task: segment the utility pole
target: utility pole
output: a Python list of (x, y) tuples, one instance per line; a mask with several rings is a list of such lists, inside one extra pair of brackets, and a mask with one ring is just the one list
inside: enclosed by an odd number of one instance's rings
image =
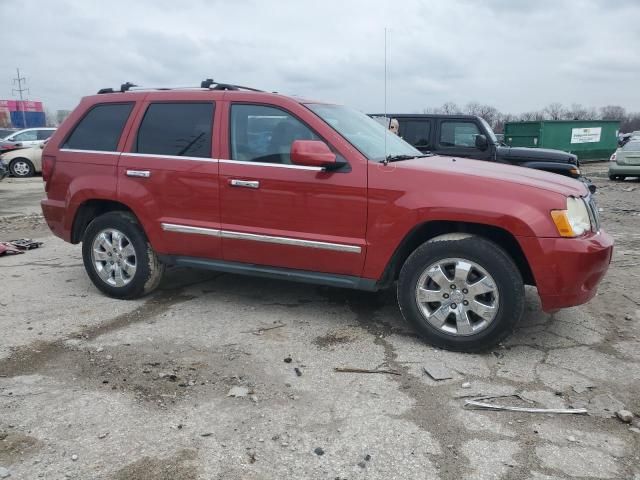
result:
[(26, 84), (26, 78), (20, 76), (19, 68), (17, 68), (17, 78), (13, 79), (14, 85), (17, 85), (18, 88), (12, 89), (13, 93), (18, 93), (20, 100), (20, 109), (22, 113), (23, 128), (27, 128), (25, 111), (24, 109), (24, 105), (23, 92), (29, 92), (29, 89), (22, 86)]

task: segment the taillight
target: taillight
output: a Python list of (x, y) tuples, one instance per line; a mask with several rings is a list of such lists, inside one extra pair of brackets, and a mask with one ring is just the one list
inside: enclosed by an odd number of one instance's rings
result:
[(611, 155), (610, 160), (611, 162), (615, 162), (616, 160), (616, 152), (615, 152)]
[[(56, 160), (55, 156), (49, 155), (43, 155), (42, 160), (42, 174), (43, 180), (45, 184), (49, 181), (53, 174), (55, 166), (55, 160)], [(46, 190), (46, 184), (45, 187)]]

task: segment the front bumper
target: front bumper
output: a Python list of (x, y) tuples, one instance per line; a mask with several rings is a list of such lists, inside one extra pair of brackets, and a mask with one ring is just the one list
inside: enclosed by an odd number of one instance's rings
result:
[(580, 238), (550, 238), (522, 237), (518, 238), (530, 265), (542, 304), (542, 309), (548, 313), (563, 308), (579, 305), (587, 302), (595, 296), (598, 285), (607, 272), (611, 260), (613, 249), (613, 238), (603, 230), (597, 233), (592, 233)]

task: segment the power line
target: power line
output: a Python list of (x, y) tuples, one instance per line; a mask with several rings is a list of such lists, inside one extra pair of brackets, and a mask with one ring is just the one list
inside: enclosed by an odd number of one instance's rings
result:
[(15, 86), (17, 83), (17, 88), (11, 89), (14, 94), (17, 92), (19, 96), (20, 100), (20, 109), (22, 113), (23, 128), (27, 128), (26, 120), (26, 116), (24, 107), (25, 107), (24, 103), (23, 92), (29, 92), (29, 89), (25, 87), (23, 89), (23, 85), (26, 85), (26, 77), (21, 77), (20, 72), (18, 67), (17, 69), (17, 78), (13, 78), (13, 82)]

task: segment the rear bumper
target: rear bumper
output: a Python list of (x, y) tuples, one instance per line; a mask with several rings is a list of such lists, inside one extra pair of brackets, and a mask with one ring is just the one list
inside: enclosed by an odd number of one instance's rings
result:
[(529, 261), (536, 283), (541, 300), (543, 310), (548, 312), (585, 303), (594, 297), (599, 283), (606, 274), (611, 260), (613, 249), (613, 238), (604, 231), (579, 238), (548, 238), (522, 237), (518, 239)]
[(621, 165), (615, 162), (609, 162), (609, 175), (621, 175), (636, 176), (640, 176), (640, 165)]
[(41, 206), (43, 213), (43, 215), (51, 231), (57, 236), (70, 243), (71, 232), (69, 228), (65, 228), (65, 216), (66, 210), (64, 201), (56, 201), (44, 198), (41, 202)]

